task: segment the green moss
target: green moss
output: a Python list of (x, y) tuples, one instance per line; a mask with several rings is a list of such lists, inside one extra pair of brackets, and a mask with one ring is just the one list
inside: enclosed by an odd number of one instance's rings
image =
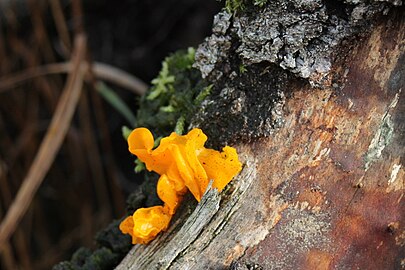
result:
[(137, 115), (136, 127), (146, 127), (151, 130), (155, 136), (166, 136), (181, 126), (184, 128), (189, 124), (187, 117), (195, 112), (202, 101), (209, 93), (209, 87), (207, 83), (202, 80), (200, 72), (192, 66), (194, 62), (195, 51), (192, 47), (185, 51), (179, 51), (171, 55), (164, 60), (162, 64), (162, 68), (157, 78), (152, 81), (152, 86), (146, 94), (141, 98)]
[(252, 4), (255, 6), (263, 7), (266, 3), (267, 5), (268, 0), (226, 0), (225, 3), (225, 8), (228, 13), (232, 13), (244, 10), (248, 4)]
[(80, 248), (73, 254), (71, 262), (74, 267), (80, 267), (84, 265), (86, 261), (91, 255), (92, 253), (90, 249), (82, 247), (83, 248)]
[(87, 259), (85, 263), (81, 268), (83, 270), (108, 270), (112, 269), (119, 263), (120, 259), (121, 259), (119, 255), (113, 252), (109, 249), (104, 247), (99, 249), (98, 249)]
[(174, 131), (175, 132), (180, 135), (184, 133), (185, 125), (185, 118), (184, 116), (180, 116), (176, 124)]
[(239, 72), (242, 74), (246, 72), (247, 70), (246, 66), (242, 64), (240, 64), (239, 67)]
[(132, 131), (133, 130), (126, 126), (123, 126), (121, 131), (123, 136), (125, 140), (127, 140), (129, 136)]
[(141, 161), (138, 159), (136, 159), (134, 163), (135, 163), (135, 167), (134, 169), (135, 173), (137, 173), (141, 172), (146, 169), (145, 164)]
[(210, 86), (205, 87), (198, 95), (195, 99), (194, 101), (194, 105), (199, 106), (206, 97), (210, 94), (211, 94), (212, 89), (213, 85), (208, 85)]
[(225, 3), (225, 9), (226, 9), (228, 13), (234, 13), (234, 12), (243, 10), (245, 8), (246, 0), (226, 0)]
[(160, 72), (158, 77), (153, 80), (152, 81), (152, 85), (154, 86), (147, 96), (146, 97), (147, 100), (153, 100), (160, 96), (161, 94), (165, 94), (173, 92), (173, 82), (175, 81), (175, 77), (169, 74), (168, 62), (163, 62), (162, 65), (162, 69)]
[(53, 267), (53, 270), (82, 270), (87, 260), (91, 257), (92, 253), (89, 249), (81, 247), (73, 255), (71, 260), (69, 261), (64, 261), (58, 264)]
[(254, 0), (253, 3), (255, 6), (263, 7), (268, 1), (269, 0)]
[(119, 228), (119, 223), (123, 220), (115, 220), (96, 235), (96, 240), (98, 247), (97, 249), (93, 251), (87, 248), (79, 248), (72, 256), (71, 260), (62, 262), (54, 266), (52, 270), (88, 270), (92, 269), (99, 270), (104, 270), (113, 269), (128, 252), (132, 246), (130, 236), (122, 234)]
[(64, 261), (62, 262), (61, 262), (56, 265), (51, 269), (55, 270), (75, 270), (75, 268), (71, 262), (69, 261)]
[(103, 247), (98, 249), (92, 253), (90, 250), (84, 248), (80, 248), (73, 256), (71, 261), (69, 263), (68, 261), (62, 262), (53, 267), (53, 270), (109, 270), (114, 268), (118, 264), (122, 257), (118, 254), (113, 252), (107, 248)]
[(119, 229), (119, 225), (123, 219), (119, 220), (115, 220), (111, 223), (105, 228), (99, 232), (97, 234), (95, 238), (97, 243), (99, 247), (103, 247), (107, 248), (113, 252), (117, 254), (121, 254), (125, 255), (129, 251), (132, 246), (131, 241), (131, 237), (128, 235), (124, 235)]

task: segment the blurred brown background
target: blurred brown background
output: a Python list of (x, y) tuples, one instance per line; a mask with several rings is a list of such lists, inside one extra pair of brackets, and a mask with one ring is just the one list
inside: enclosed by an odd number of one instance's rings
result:
[[(214, 0), (167, 0), (163, 1), (149, 0), (126, 0), (118, 1), (96, 0), (79, 1), (49, 0), (20, 0), (10, 1), (0, 0), (0, 223), (2, 222), (29, 170), (50, 124), (71, 70), (49, 72), (49, 64), (65, 63), (72, 58), (73, 40), (80, 31), (80, 24), (84, 25), (83, 31), (87, 39), (86, 59), (108, 64), (112, 67), (125, 71), (147, 83), (158, 74), (162, 59), (175, 50), (197, 45), (209, 34), (213, 16), (221, 8), (221, 3)], [(127, 151), (127, 146), (121, 134), (121, 126), (129, 124), (124, 117), (108, 104), (95, 89), (91, 79), (87, 78), (83, 85), (81, 94), (72, 120), (66, 133), (61, 147), (51, 165), (20, 223), (0, 254), (0, 269), (49, 269), (59, 261), (69, 259), (72, 253), (80, 246), (92, 247), (95, 233), (113, 220), (124, 216), (126, 196), (137, 187), (143, 177), (133, 173), (133, 159)], [(110, 88), (136, 113), (136, 94), (121, 85), (109, 84)], [(72, 7), (82, 6), (81, 12)]]

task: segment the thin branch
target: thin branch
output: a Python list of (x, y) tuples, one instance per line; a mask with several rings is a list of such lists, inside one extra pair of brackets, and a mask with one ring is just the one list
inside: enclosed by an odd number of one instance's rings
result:
[(49, 2), (57, 31), (62, 43), (64, 46), (63, 48), (65, 53), (71, 50), (71, 41), (66, 23), (66, 20), (59, 0), (49, 0)]
[(67, 132), (81, 93), (84, 75), (83, 69), (80, 68), (82, 59), (84, 58), (86, 49), (86, 40), (84, 35), (76, 35), (72, 65), (72, 71), (69, 75), (55, 112), (47, 132), (41, 144), (37, 154), (19, 191), (16, 198), (7, 213), (0, 226), (0, 251), (15, 230), (19, 222), (22, 218), (27, 210), (36, 192), (43, 180), (59, 150)]
[(135, 94), (142, 95), (146, 92), (149, 86), (141, 80), (135, 77), (130, 74), (115, 67), (102, 63), (96, 62), (92, 62), (92, 71), (96, 78), (101, 80), (105, 80), (115, 84), (133, 91)]
[[(148, 89), (148, 85), (136, 77), (122, 70), (106, 64), (97, 62), (92, 62), (92, 71), (95, 77), (101, 80), (104, 80), (115, 84), (132, 91), (133, 92), (138, 95), (142, 95)], [(27, 80), (37, 77), (52, 74), (65, 73), (69, 73), (73, 71), (73, 66), (71, 62), (65, 62), (61, 63), (55, 63), (28, 69), (18, 74), (9, 76), (0, 80), (0, 93), (4, 92)], [(82, 62), (80, 66), (81, 70), (88, 72), (89, 66), (87, 62)]]

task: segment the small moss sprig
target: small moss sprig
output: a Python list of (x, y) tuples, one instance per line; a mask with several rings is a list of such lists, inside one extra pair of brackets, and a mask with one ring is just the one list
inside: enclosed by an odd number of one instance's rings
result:
[(268, 0), (254, 0), (253, 4), (256, 6), (263, 7), (266, 3), (267, 5)]
[(234, 12), (243, 10), (245, 8), (245, 4), (246, 0), (226, 0), (225, 3), (225, 8), (228, 13), (234, 13)]
[(233, 13), (240, 11), (243, 11), (249, 3), (253, 3), (254, 6), (257, 6), (262, 7), (267, 4), (268, 0), (226, 0), (225, 3), (225, 8), (227, 12), (232, 14)]
[(168, 63), (169, 62), (165, 61), (162, 64), (162, 68), (160, 72), (158, 77), (152, 80), (152, 85), (153, 85), (152, 89), (149, 93), (146, 98), (149, 100), (153, 100), (157, 98), (160, 94), (173, 92), (173, 82), (175, 81), (175, 77), (172, 75), (170, 75), (169, 70)]

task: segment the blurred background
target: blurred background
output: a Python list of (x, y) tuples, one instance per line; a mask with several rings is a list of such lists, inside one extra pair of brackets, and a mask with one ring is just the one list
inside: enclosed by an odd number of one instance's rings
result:
[(169, 53), (191, 46), (195, 47), (210, 33), (214, 13), (218, 12), (223, 4), (214, 0), (124, 0), (118, 1), (92, 0), (0, 0), (0, 224), (5, 216), (27, 176), (44, 138), (60, 103), (64, 88), (69, 89), (69, 77), (75, 72), (70, 61), (75, 50), (74, 40), (79, 34), (87, 37), (85, 60), (90, 65), (97, 62), (107, 64), (104, 76), (87, 72), (73, 118), (66, 131), (61, 131), (63, 140), (55, 158), (45, 155), (42, 160), (51, 164), (32, 200), (27, 201), (27, 211), (2, 249), (0, 255), (0, 269), (51, 269), (54, 264), (68, 259), (79, 246), (93, 247), (95, 234), (114, 219), (121, 218), (125, 213), (125, 201), (128, 194), (137, 188), (143, 178), (134, 174), (134, 159), (128, 152), (121, 131), (123, 125), (132, 126), (126, 118), (112, 106), (95, 86), (95, 77), (101, 81), (118, 70), (115, 84), (105, 79), (107, 89), (121, 99), (136, 115), (136, 86), (127, 87), (119, 80), (138, 79), (148, 84), (156, 76), (161, 67), (161, 62)]

